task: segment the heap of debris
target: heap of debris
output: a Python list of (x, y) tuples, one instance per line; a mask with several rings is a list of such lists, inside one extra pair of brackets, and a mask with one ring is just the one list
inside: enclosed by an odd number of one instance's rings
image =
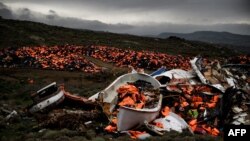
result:
[(38, 91), (32, 96), (34, 104), (29, 107), (29, 112), (37, 117), (40, 122), (38, 127), (47, 128), (67, 128), (80, 131), (94, 120), (102, 121), (105, 125), (104, 130), (108, 133), (126, 133), (133, 138), (144, 139), (153, 135), (162, 135), (171, 130), (182, 132), (186, 130), (196, 134), (205, 134), (213, 136), (220, 136), (223, 132), (223, 126), (226, 124), (250, 124), (250, 112), (249, 108), (250, 100), (249, 94), (250, 90), (249, 85), (249, 65), (228, 65), (220, 66), (218, 61), (208, 63), (197, 57), (190, 61), (193, 69), (188, 71), (179, 69), (175, 69), (167, 71), (165, 68), (161, 68), (150, 75), (142, 72), (138, 72), (134, 71), (119, 77), (105, 89), (87, 99), (86, 98), (70, 94), (64, 90), (63, 86), (58, 86), (55, 82), (45, 87)]

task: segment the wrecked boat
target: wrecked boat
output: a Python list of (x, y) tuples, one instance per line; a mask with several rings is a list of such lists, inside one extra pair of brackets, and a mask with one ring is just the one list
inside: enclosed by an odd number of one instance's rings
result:
[(178, 79), (178, 83), (187, 81), (187, 82), (192, 84), (196, 84), (195, 79), (194, 81), (195, 76), (192, 71), (187, 71), (179, 69), (171, 69), (173, 70), (166, 71), (153, 76), (156, 79), (163, 85), (165, 85), (167, 83), (171, 83), (171, 81), (175, 80), (176, 83), (177, 81)]
[(65, 97), (64, 95), (64, 91), (62, 87), (58, 86), (56, 82), (54, 82), (50, 84), (37, 91), (37, 92), (31, 95), (32, 98), (34, 103), (30, 106), (29, 111), (30, 113), (34, 113), (40, 111), (46, 110), (49, 107), (57, 105), (63, 101)]
[(202, 83), (205, 84), (209, 84), (221, 90), (221, 91), (225, 92), (227, 88), (231, 87), (243, 89), (246, 91), (250, 90), (249, 89), (249, 69), (249, 65), (234, 64), (230, 64), (222, 66), (220, 65), (219, 61), (216, 60), (211, 63), (207, 64), (203, 64), (202, 58), (200, 57), (195, 57), (194, 59), (190, 61), (192, 67), (194, 71), (199, 78)]
[[(124, 85), (138, 81), (144, 81), (150, 83), (153, 87), (155, 89), (159, 88), (161, 85), (158, 81), (151, 76), (147, 74), (143, 73), (129, 73), (123, 75), (119, 77), (105, 89), (104, 90), (89, 98), (90, 100), (94, 100), (98, 98), (103, 104), (104, 106), (104, 112), (108, 115), (110, 120), (113, 118), (112, 113), (117, 105), (118, 103), (118, 94), (117, 89)], [(125, 106), (120, 106), (118, 110), (119, 112), (117, 116), (118, 121), (117, 122), (117, 130), (120, 131), (124, 131), (144, 124), (144, 120), (150, 122), (156, 118), (159, 114), (161, 107), (162, 100), (162, 96), (163, 95), (159, 94), (159, 99), (157, 100), (157, 104), (152, 108), (145, 108), (139, 109), (131, 107)], [(133, 117), (133, 120), (131, 120), (131, 117)]]
[[(242, 82), (249, 81), (248, 72), (246, 71), (240, 73), (240, 69), (230, 66), (220, 67), (218, 63), (202, 61), (201, 58), (196, 57), (190, 61), (193, 69), (188, 71), (179, 69), (168, 70), (161, 68), (149, 75), (141, 72), (139, 73), (132, 69), (132, 73), (124, 74), (111, 83), (108, 87), (87, 99), (83, 97), (64, 91), (64, 100), (57, 107), (58, 109), (51, 111), (47, 119), (42, 121), (42, 128), (47, 127), (52, 127), (60, 125), (59, 128), (65, 127), (76, 130), (81, 130), (82, 126), (90, 123), (95, 120), (99, 122), (101, 118), (110, 123), (103, 130), (116, 135), (123, 133), (127, 133), (131, 138), (144, 139), (153, 135), (162, 135), (172, 130), (179, 132), (188, 131), (197, 134), (205, 134), (215, 136), (223, 135), (223, 125), (228, 124), (249, 124), (249, 91), (243, 91), (242, 86), (246, 89), (249, 85), (245, 83), (237, 83)], [(55, 82), (39, 90), (33, 97), (34, 102), (38, 103), (54, 96), (54, 94), (49, 94), (45, 97), (43, 90), (52, 89), (57, 85)], [(62, 127), (60, 123), (62, 119), (66, 119)], [(232, 83), (228, 81), (231, 77)], [(74, 109), (69, 111), (69, 107)], [(69, 121), (79, 121), (77, 123)]]

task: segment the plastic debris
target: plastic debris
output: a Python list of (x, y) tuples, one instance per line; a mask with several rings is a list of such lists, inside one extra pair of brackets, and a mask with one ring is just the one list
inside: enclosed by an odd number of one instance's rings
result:
[[(125, 74), (119, 77), (105, 89), (87, 99), (83, 97), (73, 95), (63, 89), (58, 87), (55, 82), (43, 88), (31, 97), (34, 102), (29, 111), (34, 114), (40, 112), (51, 110), (46, 120), (42, 122), (41, 127), (48, 127), (56, 124), (59, 120), (68, 115), (77, 120), (85, 119), (80, 122), (78, 128), (73, 127), (78, 130), (92, 123), (93, 118), (98, 118), (101, 112), (106, 115), (108, 123), (103, 129), (105, 132), (114, 134), (126, 133), (134, 139), (145, 139), (151, 136), (151, 134), (162, 135), (172, 130), (182, 133), (186, 129), (195, 134), (205, 134), (213, 136), (219, 136), (223, 131), (223, 124), (233, 124), (237, 125), (250, 123), (249, 118), (249, 107), (250, 103), (248, 82), (249, 80), (248, 72), (240, 70), (249, 68), (241, 65), (225, 65), (221, 66), (219, 61), (215, 60), (210, 62), (199, 57), (195, 57), (190, 63), (191, 68), (184, 64), (186, 70), (176, 69), (166, 71), (165, 67), (161, 68), (150, 75), (138, 70), (131, 73)], [(112, 50), (115, 54), (120, 51), (113, 48), (109, 48), (101, 46), (95, 47), (90, 48), (89, 55), (102, 60), (107, 59), (100, 56), (106, 50)], [(51, 108), (52, 103), (50, 98), (56, 95), (60, 89), (63, 93), (63, 100), (54, 107)], [(82, 107), (82, 109), (69, 110), (62, 108), (66, 103), (78, 107)], [(112, 62), (121, 67), (126, 62), (120, 62), (113, 60)], [(141, 52), (136, 55), (143, 56), (146, 52)], [(152, 64), (157, 65), (157, 61), (150, 60)], [(44, 105), (40, 103), (44, 101), (48, 102)], [(101, 51), (98, 55), (94, 50)], [(99, 107), (101, 110), (97, 110)]]

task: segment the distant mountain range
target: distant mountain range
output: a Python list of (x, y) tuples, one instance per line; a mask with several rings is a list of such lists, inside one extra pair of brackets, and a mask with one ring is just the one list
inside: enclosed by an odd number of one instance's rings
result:
[(138, 51), (145, 50), (166, 53), (174, 55), (178, 55), (193, 56), (199, 55), (207, 57), (225, 57), (234, 56), (238, 54), (245, 54), (248, 53), (237, 48), (237, 53), (235, 50), (234, 46), (230, 46), (222, 44), (213, 44), (200, 41), (193, 41), (187, 40), (177, 37), (172, 36), (165, 39), (154, 37), (137, 36), (133, 35), (125, 34), (119, 34), (107, 32), (86, 30), (80, 29), (73, 29), (62, 27), (57, 26), (53, 26), (35, 22), (15, 20), (11, 20), (0, 18), (0, 49), (8, 47), (36, 46), (46, 45), (49, 46), (70, 44), (75, 45), (81, 45), (85, 46), (96, 45), (102, 45), (111, 46), (124, 49), (140, 50)]
[(236, 50), (242, 50), (242, 51), (250, 53), (250, 35), (243, 35), (235, 34), (227, 32), (223, 32), (205, 31), (196, 31), (198, 32), (188, 33), (171, 33), (165, 32), (158, 35), (157, 37), (162, 38), (168, 38), (172, 36), (174, 36), (188, 40), (202, 41), (204, 42), (220, 44), (225, 44), (231, 46), (230, 48), (232, 48)]

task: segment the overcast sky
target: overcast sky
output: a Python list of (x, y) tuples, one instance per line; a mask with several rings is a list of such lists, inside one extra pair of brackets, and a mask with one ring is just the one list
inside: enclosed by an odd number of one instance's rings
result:
[(5, 18), (27, 20), (35, 21), (55, 25), (76, 28), (84, 28), (94, 30), (98, 30), (122, 33), (127, 33), (141, 35), (156, 35), (162, 32), (172, 32), (185, 33), (202, 30), (225, 31), (242, 34), (250, 34), (250, 0), (0, 0), (0, 15)]

